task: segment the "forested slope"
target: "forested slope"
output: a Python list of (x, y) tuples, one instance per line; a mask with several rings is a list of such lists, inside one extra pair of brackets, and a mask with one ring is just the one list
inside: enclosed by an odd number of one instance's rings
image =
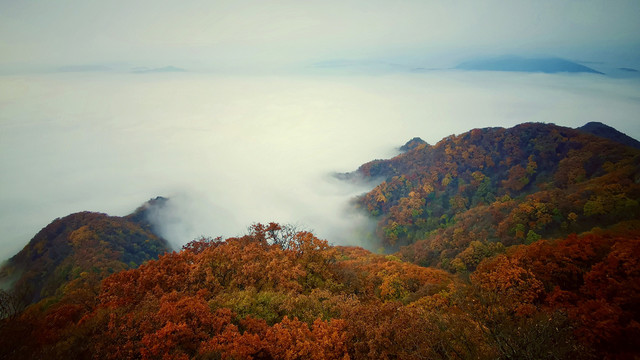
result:
[(511, 245), (531, 243), (541, 238), (561, 237), (589, 230), (595, 226), (606, 227), (622, 221), (636, 219), (640, 216), (640, 150), (577, 130), (553, 125), (528, 123), (508, 129), (500, 128), (475, 129), (463, 134), (446, 138), (433, 146), (423, 144), (389, 160), (377, 160), (359, 167), (358, 172), (365, 176), (384, 176), (386, 180), (358, 200), (358, 205), (378, 220), (377, 234), (386, 248), (392, 251), (400, 250), (403, 258), (426, 266), (437, 266), (453, 271), (472, 271), (482, 257), (492, 255)]
[(87, 282), (97, 283), (104, 278), (114, 273), (135, 267), (170, 250), (168, 243), (153, 232), (144, 215), (147, 208), (153, 201), (139, 208), (136, 212), (127, 217), (115, 217), (100, 213), (88, 212), (75, 213), (55, 220), (40, 231), (34, 237), (20, 252), (8, 260), (0, 269), (0, 281), (6, 287), (10, 287), (25, 305), (50, 297), (59, 297), (80, 283)]
[(334, 247), (310, 234), (274, 224), (253, 226), (247, 236), (227, 239), (202, 239), (191, 243), (178, 253), (168, 253), (137, 268), (113, 274), (94, 290), (88, 283), (54, 303), (43, 301), (0, 323), (0, 347), (5, 358), (118, 359), (385, 359), (405, 359), (586, 358), (631, 358), (637, 355), (640, 285), (640, 226), (636, 220), (615, 229), (509, 248), (506, 253), (484, 260), (467, 279), (353, 247)]

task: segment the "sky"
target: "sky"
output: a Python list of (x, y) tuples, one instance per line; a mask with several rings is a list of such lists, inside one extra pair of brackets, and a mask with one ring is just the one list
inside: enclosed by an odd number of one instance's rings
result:
[[(574, 127), (598, 120), (640, 140), (640, 79), (581, 74), (484, 73), (443, 70), (420, 73), (361, 70), (354, 72), (319, 69), (312, 64), (342, 60), (390, 62), (419, 67), (449, 68), (468, 58), (493, 55), (558, 56), (597, 65), (606, 63), (611, 67), (640, 67), (640, 1), (628, 1), (236, 1), (0, 1), (0, 256), (4, 260), (21, 249), (35, 233), (54, 219), (75, 212), (89, 210), (124, 216), (152, 197), (171, 197), (170, 207), (156, 216), (164, 235), (177, 247), (199, 236), (233, 236), (242, 234), (251, 223), (274, 221), (299, 225), (336, 244), (368, 245), (363, 239), (372, 222), (352, 209), (349, 201), (376, 185), (338, 182), (331, 174), (352, 171), (369, 160), (394, 156), (398, 147), (416, 135), (433, 144), (445, 137), (478, 127), (511, 126), (530, 120)], [(135, 74), (131, 69), (169, 66), (184, 68), (188, 72)], [(102, 64), (114, 71), (56, 72), (56, 68)]]
[(640, 59), (640, 3), (636, 0), (537, 0), (533, 1), (459, 0), (380, 1), (376, 0), (334, 1), (214, 1), (206, 0), (158, 1), (147, 0), (133, 1), (40, 0), (20, 1), (2, 0), (0, 6), (0, 66), (11, 68), (108, 63), (153, 66), (170, 64), (195, 69), (222, 71), (237, 68), (265, 68), (293, 66), (329, 59), (385, 59), (435, 66), (445, 66), (471, 56), (512, 54), (553, 55), (576, 60), (603, 61), (617, 60), (624, 66), (637, 66)]

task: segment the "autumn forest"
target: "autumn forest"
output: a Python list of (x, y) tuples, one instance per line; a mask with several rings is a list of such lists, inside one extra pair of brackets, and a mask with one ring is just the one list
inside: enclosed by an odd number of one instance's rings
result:
[(201, 237), (173, 250), (148, 219), (148, 210), (172, 200), (159, 197), (148, 202), (128, 216), (118, 217), (93, 212), (76, 213), (52, 221), (0, 269), (0, 358), (15, 359), (634, 359), (640, 355), (640, 143), (603, 124), (591, 123), (576, 129), (541, 123), (526, 123), (510, 128), (484, 128), (446, 137), (433, 146), (415, 137), (401, 148), (402, 153), (390, 159), (370, 161), (351, 173), (337, 175), (344, 181), (374, 181), (378, 186), (352, 200), (352, 207), (376, 223), (371, 251), (359, 246), (338, 246), (296, 226), (272, 222), (251, 224), (245, 235), (229, 238)]

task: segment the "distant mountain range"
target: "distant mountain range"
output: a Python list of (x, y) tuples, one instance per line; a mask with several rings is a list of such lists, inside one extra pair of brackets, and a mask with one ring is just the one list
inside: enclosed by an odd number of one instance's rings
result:
[(134, 73), (140, 74), (153, 73), (159, 73), (180, 72), (186, 72), (187, 70), (173, 66), (165, 66), (167, 67), (153, 68), (137, 68), (132, 71)]
[(63, 66), (56, 69), (59, 72), (106, 72), (111, 71), (114, 69), (108, 66), (102, 65), (70, 65), (68, 66)]
[(603, 74), (603, 73), (575, 62), (559, 58), (527, 58), (515, 56), (503, 56), (494, 58), (471, 60), (459, 64), (454, 68), (462, 70), (491, 71), (522, 72), (555, 73), (586, 73)]
[(119, 64), (93, 64), (71, 65), (62, 66), (54, 69), (53, 72), (72, 73), (88, 73), (125, 72), (129, 72), (138, 74), (155, 73), (187, 72), (186, 69), (170, 65), (168, 66), (153, 68), (143, 66), (131, 68), (126, 64), (117, 63)]
[[(315, 71), (328, 71), (361, 74), (410, 73), (419, 73), (448, 70), (484, 71), (543, 73), (551, 74), (562, 73), (588, 73), (606, 75), (610, 77), (625, 78), (634, 78), (640, 76), (640, 71), (634, 68), (596, 62), (573, 61), (556, 57), (525, 57), (509, 55), (495, 57), (471, 59), (460, 63), (452, 67), (426, 67), (406, 64), (402, 60), (350, 59), (337, 59), (321, 61), (311, 64), (308, 69)], [(137, 74), (187, 72), (187, 69), (171, 65), (160, 67), (151, 67), (141, 66), (132, 68), (126, 64), (120, 63), (107, 63), (103, 64), (87, 64), (62, 66), (53, 70), (57, 72), (129, 72)]]
[(539, 73), (553, 74), (570, 73), (586, 73), (603, 75), (616, 78), (635, 78), (640, 76), (640, 72), (634, 68), (617, 66), (598, 62), (575, 61), (554, 57), (527, 57), (511, 55), (471, 59), (450, 67), (425, 67), (406, 64), (401, 60), (396, 61), (367, 59), (358, 60), (340, 59), (318, 62), (311, 65), (310, 69), (317, 71), (329, 71), (359, 74), (363, 73), (370, 74), (399, 73), (421, 73), (452, 70)]

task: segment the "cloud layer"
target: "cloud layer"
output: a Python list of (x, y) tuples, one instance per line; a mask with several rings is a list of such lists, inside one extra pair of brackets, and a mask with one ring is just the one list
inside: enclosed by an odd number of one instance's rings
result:
[(636, 138), (640, 138), (637, 116), (640, 112), (640, 81), (611, 79), (595, 75), (504, 74), (463, 72), (433, 72), (429, 73), (379, 76), (226, 76), (211, 74), (61, 74), (0, 77), (0, 231), (3, 235), (0, 257), (5, 258), (18, 251), (38, 230), (57, 217), (84, 210), (107, 212), (113, 215), (126, 215), (148, 199), (160, 195), (173, 198), (171, 211), (162, 215), (166, 235), (177, 246), (198, 236), (239, 235), (253, 222), (276, 221), (301, 225), (336, 243), (358, 243), (356, 233), (367, 221), (347, 212), (348, 200), (372, 186), (341, 183), (329, 175), (333, 172), (349, 172), (368, 160), (393, 156), (397, 146), (418, 135), (432, 144), (449, 134), (460, 133), (476, 127), (509, 126), (528, 121), (548, 122), (574, 127), (593, 121), (602, 121)]

